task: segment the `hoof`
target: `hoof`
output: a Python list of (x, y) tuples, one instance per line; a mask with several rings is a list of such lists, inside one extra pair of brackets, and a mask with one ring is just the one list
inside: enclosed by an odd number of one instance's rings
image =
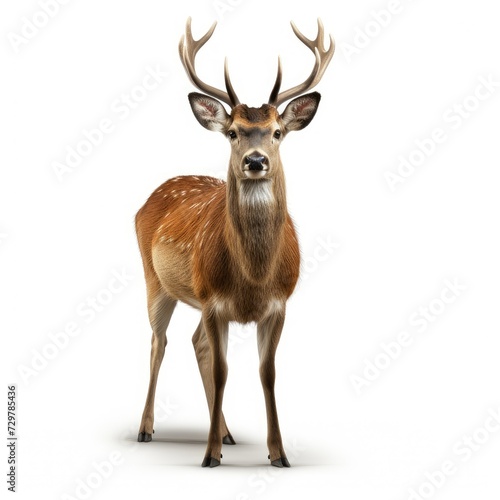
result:
[(281, 468), (285, 467), (286, 468), (290, 468), (290, 464), (286, 457), (281, 457), (271, 462), (271, 465), (276, 467)]
[(205, 457), (205, 458), (202, 463), (202, 467), (207, 467), (212, 468), (216, 467), (220, 465), (220, 460), (217, 459), (212, 457)]
[(152, 435), (148, 433), (144, 432), (140, 432), (138, 435), (138, 442), (150, 442), (152, 439)]
[(233, 438), (231, 434), (229, 432), (223, 439), (223, 444), (231, 445), (235, 445), (236, 443)]

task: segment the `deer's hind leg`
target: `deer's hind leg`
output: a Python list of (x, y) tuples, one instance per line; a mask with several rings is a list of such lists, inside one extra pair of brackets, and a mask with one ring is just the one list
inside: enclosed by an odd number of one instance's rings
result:
[(148, 296), (148, 310), (149, 318), (152, 329), (152, 339), (150, 363), (150, 378), (146, 401), (139, 430), (138, 437), (138, 442), (148, 442), (152, 439), (154, 419), (154, 408), (155, 394), (159, 370), (162, 362), (167, 342), (166, 331), (177, 302), (177, 301), (167, 296), (156, 278), (152, 278), (151, 280), (147, 280)]
[[(210, 414), (211, 414), (214, 400), (214, 389), (211, 369), (212, 359), (207, 337), (204, 330), (202, 321), (201, 320), (192, 338), (199, 369), (203, 383)], [(221, 426), (221, 431), (223, 438), (223, 444), (236, 444), (228, 428), (223, 414), (222, 413)]]

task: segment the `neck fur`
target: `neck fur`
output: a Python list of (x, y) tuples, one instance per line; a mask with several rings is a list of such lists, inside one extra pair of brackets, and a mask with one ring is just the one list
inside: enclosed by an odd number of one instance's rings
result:
[(286, 200), (284, 182), (276, 179), (238, 180), (230, 173), (228, 177), (227, 198), (228, 202), (227, 211), (228, 244), (235, 261), (241, 264), (242, 269), (247, 278), (254, 282), (265, 282), (271, 275), (275, 266), (286, 220)]

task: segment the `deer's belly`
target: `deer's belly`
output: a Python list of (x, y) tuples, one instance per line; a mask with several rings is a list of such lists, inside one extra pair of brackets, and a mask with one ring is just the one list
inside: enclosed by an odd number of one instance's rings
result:
[(153, 266), (164, 291), (172, 298), (186, 303), (197, 308), (201, 308), (201, 304), (197, 299), (193, 290), (191, 266), (191, 258), (188, 254), (181, 251), (173, 245), (167, 244), (159, 244), (154, 247), (152, 253)]
[(233, 321), (241, 323), (260, 322), (272, 315), (284, 312), (286, 300), (285, 296), (281, 297), (279, 290), (270, 291), (267, 287), (253, 285), (243, 279), (239, 282), (239, 286), (216, 290), (215, 288), (204, 298), (198, 296), (194, 289), (192, 257), (188, 252), (184, 252), (177, 245), (168, 243), (161, 243), (154, 246), (152, 254), (153, 266), (164, 291), (172, 298), (179, 300), (199, 309), (210, 308), (224, 321)]

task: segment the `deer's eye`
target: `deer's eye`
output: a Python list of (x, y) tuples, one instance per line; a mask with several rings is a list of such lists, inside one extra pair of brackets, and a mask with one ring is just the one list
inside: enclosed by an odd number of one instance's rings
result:
[(281, 132), (280, 130), (276, 130), (273, 135), (274, 138), (276, 139), (280, 139), (281, 137)]
[(235, 131), (233, 130), (229, 130), (227, 136), (228, 134), (228, 137), (232, 140), (236, 139), (237, 137), (237, 135)]

